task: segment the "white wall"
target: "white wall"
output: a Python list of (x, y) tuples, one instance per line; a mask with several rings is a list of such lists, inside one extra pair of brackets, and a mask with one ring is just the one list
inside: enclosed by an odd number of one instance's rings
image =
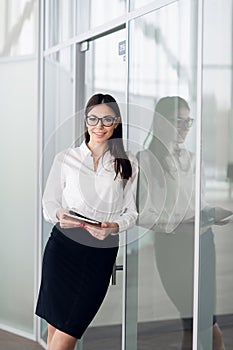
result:
[(33, 334), (34, 292), (34, 254), (36, 207), (36, 153), (37, 135), (36, 131), (37, 117), (37, 64), (35, 59), (26, 61), (10, 62), (6, 63), (0, 62), (0, 161), (1, 165), (0, 176), (0, 259), (0, 329), (2, 325), (12, 327)]

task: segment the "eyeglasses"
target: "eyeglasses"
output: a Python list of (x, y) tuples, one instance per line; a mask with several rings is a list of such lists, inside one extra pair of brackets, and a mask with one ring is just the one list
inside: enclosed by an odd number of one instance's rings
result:
[(117, 117), (109, 116), (105, 116), (101, 118), (96, 117), (98, 116), (91, 115), (90, 116), (86, 116), (86, 123), (91, 126), (96, 126), (99, 122), (100, 121), (102, 125), (107, 126), (105, 127), (110, 127), (115, 123), (119, 120), (118, 119)]
[(193, 118), (186, 119), (178, 118), (177, 119), (177, 126), (178, 128), (181, 127), (191, 128), (193, 124), (194, 120)]

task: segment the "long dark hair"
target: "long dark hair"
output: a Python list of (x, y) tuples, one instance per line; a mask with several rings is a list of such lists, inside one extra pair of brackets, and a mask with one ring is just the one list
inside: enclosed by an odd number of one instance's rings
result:
[[(170, 168), (172, 166), (176, 167), (175, 161), (173, 156), (167, 147), (166, 142), (164, 142), (162, 135), (156, 136), (155, 131), (157, 118), (164, 118), (175, 125), (177, 117), (181, 108), (184, 108), (190, 111), (190, 108), (186, 100), (179, 96), (167, 96), (160, 99), (157, 103), (155, 109), (153, 123), (152, 127), (153, 131), (153, 136), (148, 147), (148, 148), (156, 157), (164, 171), (171, 175)], [(179, 146), (177, 149), (177, 154), (179, 151)], [(170, 163), (168, 165), (168, 157)], [(162, 187), (162, 182), (160, 181)]]
[[(114, 165), (116, 175), (115, 180), (119, 173), (123, 180), (128, 180), (132, 175), (132, 167), (124, 148), (122, 137), (123, 132), (122, 131), (121, 115), (119, 107), (115, 99), (111, 95), (98, 93), (92, 96), (89, 100), (86, 105), (85, 112), (85, 116), (87, 116), (89, 112), (94, 106), (102, 104), (107, 104), (113, 111), (118, 119), (118, 125), (115, 129), (111, 137), (109, 138), (108, 143), (109, 150), (111, 155), (115, 158)], [(86, 145), (90, 140), (90, 136), (87, 128), (85, 123), (85, 139)]]
[(181, 108), (185, 108), (188, 110), (190, 110), (190, 108), (186, 100), (179, 96), (168, 96), (161, 98), (157, 103), (154, 111), (160, 114), (167, 119), (175, 119), (176, 115), (176, 114)]

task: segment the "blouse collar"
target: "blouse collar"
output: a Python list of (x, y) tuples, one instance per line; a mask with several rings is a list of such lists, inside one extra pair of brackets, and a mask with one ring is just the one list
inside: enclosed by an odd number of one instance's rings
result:
[[(81, 153), (85, 156), (92, 156), (92, 152), (91, 151), (88, 147), (85, 141), (85, 139), (81, 144), (79, 148), (80, 148)], [(110, 155), (110, 151), (108, 149), (105, 153), (106, 156), (106, 154)]]
[(91, 151), (88, 147), (85, 141), (85, 140), (81, 143), (80, 148), (81, 152), (85, 155), (91, 155)]

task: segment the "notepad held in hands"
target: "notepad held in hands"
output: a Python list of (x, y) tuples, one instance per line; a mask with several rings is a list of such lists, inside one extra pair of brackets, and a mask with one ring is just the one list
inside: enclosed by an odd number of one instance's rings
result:
[(76, 219), (79, 221), (92, 224), (100, 226), (101, 224), (101, 222), (97, 220), (89, 218), (73, 210), (69, 210), (69, 212), (65, 214), (68, 216)]

